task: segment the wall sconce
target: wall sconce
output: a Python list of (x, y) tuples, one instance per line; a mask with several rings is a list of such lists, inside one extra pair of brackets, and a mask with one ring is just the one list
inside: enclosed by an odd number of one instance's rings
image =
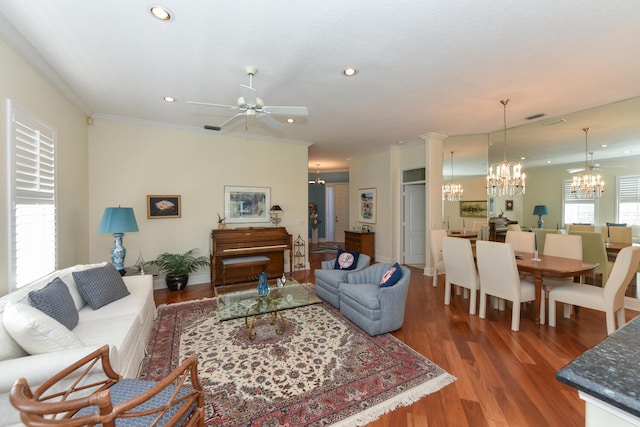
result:
[(280, 215), (284, 213), (284, 212), (279, 205), (273, 205), (270, 210), (271, 218), (271, 222), (277, 227), (280, 222), (281, 222), (281, 218), (278, 218), (279, 213)]
[(110, 253), (113, 266), (124, 276), (124, 261), (126, 254), (126, 250), (122, 244), (122, 239), (125, 232), (137, 232), (139, 231), (133, 210), (132, 208), (114, 207), (106, 207), (98, 228), (98, 233), (112, 233), (114, 238), (114, 246), (111, 250)]

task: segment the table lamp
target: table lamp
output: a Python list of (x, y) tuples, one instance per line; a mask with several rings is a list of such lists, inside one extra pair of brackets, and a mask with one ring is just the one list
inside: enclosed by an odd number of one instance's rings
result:
[(122, 274), (124, 274), (124, 261), (126, 254), (126, 250), (122, 245), (122, 239), (125, 232), (139, 232), (133, 209), (128, 207), (106, 207), (98, 228), (98, 233), (112, 233), (114, 238), (114, 246), (110, 252), (113, 266)]
[(283, 214), (284, 212), (279, 205), (273, 205), (270, 210), (270, 213), (274, 216), (271, 218), (271, 222), (273, 222), (276, 228), (281, 220), (281, 218), (277, 218), (279, 214)]
[(542, 229), (544, 222), (542, 218), (543, 215), (547, 215), (548, 214), (548, 210), (546, 205), (536, 205), (534, 208), (533, 214), (538, 216), (538, 229)]

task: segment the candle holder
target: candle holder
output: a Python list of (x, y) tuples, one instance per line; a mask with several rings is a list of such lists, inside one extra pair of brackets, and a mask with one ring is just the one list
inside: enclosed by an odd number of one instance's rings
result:
[(541, 261), (541, 257), (540, 259), (538, 255), (538, 251), (536, 248), (534, 251), (534, 258), (533, 256), (532, 261), (537, 261), (535, 262)]

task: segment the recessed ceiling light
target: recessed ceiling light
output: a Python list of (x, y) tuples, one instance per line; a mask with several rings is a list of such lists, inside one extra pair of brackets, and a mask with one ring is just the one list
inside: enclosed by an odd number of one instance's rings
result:
[(551, 164), (553, 162), (551, 160), (547, 160), (546, 162), (547, 164)]
[(524, 160), (527, 158), (525, 156), (520, 156), (522, 157), (519, 159)]
[(626, 150), (622, 153), (627, 154), (631, 153), (630, 152), (630, 150)]
[(296, 121), (292, 118), (288, 118), (287, 121), (289, 123), (293, 123)]
[(605, 148), (609, 145), (605, 144), (600, 145), (601, 148)]
[(153, 5), (149, 10), (150, 13), (156, 18), (163, 21), (169, 21), (173, 19), (173, 14), (170, 10), (165, 7), (157, 5)]
[(175, 98), (170, 96), (166, 96), (162, 99), (165, 99), (163, 100), (170, 103), (175, 102)]
[(354, 68), (346, 68), (343, 72), (343, 73), (345, 76), (350, 77), (355, 76), (358, 72), (358, 70)]

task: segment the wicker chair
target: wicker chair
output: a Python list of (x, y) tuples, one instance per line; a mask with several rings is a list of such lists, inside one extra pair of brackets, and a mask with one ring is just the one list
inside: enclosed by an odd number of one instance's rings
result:
[[(143, 425), (148, 426), (204, 426), (204, 400), (203, 391), (197, 376), (197, 355), (193, 355), (160, 382), (132, 379), (124, 379), (112, 369), (109, 359), (109, 347), (106, 345), (81, 359), (52, 377), (33, 392), (24, 378), (19, 378), (11, 389), (10, 398), (11, 402), (20, 412), (22, 422), (28, 426), (45, 426), (50, 425), (69, 427), (102, 425), (106, 427)], [(104, 372), (104, 379), (91, 382), (86, 380), (86, 375), (100, 369)]]

